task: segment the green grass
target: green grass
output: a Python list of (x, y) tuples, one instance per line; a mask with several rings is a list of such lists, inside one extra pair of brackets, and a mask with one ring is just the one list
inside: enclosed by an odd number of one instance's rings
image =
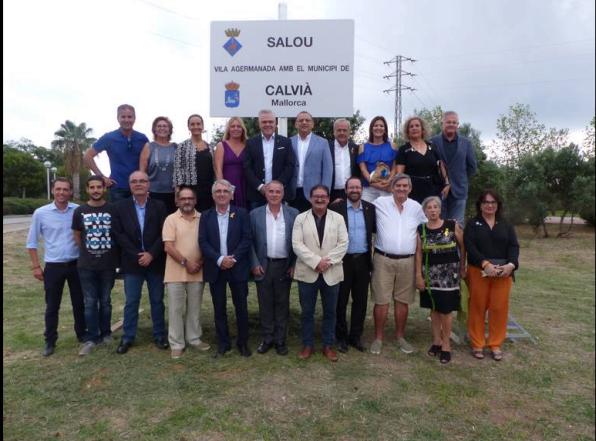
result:
[[(390, 338), (380, 357), (351, 351), (334, 364), (327, 362), (319, 352), (307, 363), (296, 359), (300, 347), (299, 308), (295, 286), (293, 290), (289, 343), (290, 356), (278, 357), (274, 352), (245, 359), (235, 353), (217, 361), (208, 354), (188, 350), (180, 360), (171, 361), (168, 351), (160, 351), (151, 345), (151, 326), (148, 303), (144, 294), (137, 344), (124, 357), (114, 353), (115, 345), (99, 348), (88, 357), (78, 357), (67, 291), (62, 302), (57, 353), (47, 359), (41, 357), (44, 306), (42, 285), (31, 277), (27, 256), (23, 248), (25, 232), (4, 234), (3, 436), (8, 440), (369, 440), (594, 440), (594, 230), (578, 228), (570, 239), (537, 239), (521, 228), (521, 263), (511, 300), (511, 313), (539, 342), (535, 345), (529, 342), (507, 343), (504, 347), (506, 358), (500, 363), (474, 360), (463, 345), (454, 347), (454, 361), (445, 367), (424, 354), (431, 341), (427, 312), (416, 307), (412, 308), (407, 331), (418, 351), (410, 356), (401, 353)], [(201, 315), (206, 340), (215, 343), (210, 295), (206, 289)], [(249, 302), (252, 349), (258, 344), (258, 309), (253, 286)], [(114, 320), (122, 317), (122, 281), (117, 281), (113, 294)], [(372, 320), (369, 307), (364, 340), (370, 342), (372, 335)], [(230, 304), (231, 332), (236, 334)], [(386, 331), (390, 336), (394, 326), (391, 320)]]

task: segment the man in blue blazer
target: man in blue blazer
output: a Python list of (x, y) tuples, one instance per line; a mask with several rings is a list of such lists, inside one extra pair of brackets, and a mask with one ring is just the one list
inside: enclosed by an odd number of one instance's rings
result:
[(296, 209), (282, 204), (284, 193), (283, 183), (274, 180), (267, 184), (265, 193), (267, 201), (265, 206), (259, 207), (250, 212), (250, 220), (252, 241), (251, 254), (251, 268), (256, 282), (259, 305), (259, 311), (262, 334), (262, 341), (257, 349), (257, 353), (264, 354), (275, 345), (276, 352), (280, 355), (287, 355), (288, 351), (286, 344), (287, 330), (289, 314), (289, 298), (291, 285), (296, 257), (292, 248), (292, 231), (295, 218), (299, 214)]
[(202, 214), (199, 226), (199, 244), (204, 258), (203, 269), (203, 275), (204, 281), (209, 283), (214, 309), (214, 315), (218, 345), (216, 357), (222, 356), (231, 349), (226, 308), (226, 283), (230, 286), (235, 311), (238, 330), (237, 347), (241, 355), (245, 357), (251, 356), (251, 352), (248, 347), (248, 312), (247, 307), (249, 264), (249, 252), (251, 244), (250, 226), (248, 213), (245, 209), (229, 205), (233, 195), (233, 187), (227, 180), (221, 179), (213, 184), (212, 191), (215, 207), (206, 211)]
[(463, 229), (466, 204), (468, 193), (469, 179), (476, 174), (477, 168), (477, 164), (474, 150), (470, 140), (465, 137), (458, 134), (459, 119), (457, 113), (453, 111), (448, 111), (443, 114), (442, 123), (442, 132), (431, 139), (432, 143), (436, 146), (447, 167), (450, 186), (449, 194), (442, 204), (442, 219), (455, 219)]
[(245, 152), (244, 172), (247, 188), (247, 200), (251, 209), (265, 204), (265, 185), (272, 180), (278, 180), (284, 185), (285, 189), (286, 200), (292, 200), (294, 196), (291, 186), (295, 168), (295, 159), (290, 140), (283, 136), (275, 134), (277, 125), (275, 116), (271, 110), (260, 110), (258, 118), (261, 133), (247, 141)]
[(296, 164), (292, 187), (294, 195), (294, 199), (286, 198), (290, 201), (290, 204), (301, 212), (305, 212), (311, 208), (310, 199), (309, 195), (312, 188), (317, 185), (322, 185), (332, 189), (333, 164), (328, 141), (312, 132), (314, 125), (314, 121), (310, 113), (304, 111), (297, 114), (295, 125), (299, 133), (291, 138), (292, 146), (296, 160)]

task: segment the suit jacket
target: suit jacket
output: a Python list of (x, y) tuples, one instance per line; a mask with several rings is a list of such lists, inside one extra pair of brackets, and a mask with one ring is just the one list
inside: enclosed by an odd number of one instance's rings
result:
[[(303, 171), (303, 189), (306, 199), (309, 199), (310, 192), (313, 186), (321, 184), (332, 190), (332, 185), (333, 163), (329, 149), (327, 140), (313, 133), (312, 133), (307, 151), (304, 160)], [(290, 138), (296, 160), (295, 171), (292, 186), (294, 194), (296, 189), (299, 169), (298, 140), (299, 135), (295, 135)]]
[(243, 208), (230, 205), (227, 239), (227, 247), (228, 255), (233, 255), (237, 262), (230, 270), (222, 270), (217, 264), (217, 260), (221, 257), (220, 250), (220, 240), (219, 227), (216, 208), (212, 208), (202, 213), (199, 228), (199, 245), (203, 255), (203, 277), (206, 282), (212, 283), (216, 282), (223, 271), (229, 271), (230, 281), (247, 281), (249, 273), (249, 252), (251, 244), (250, 226), (248, 212)]
[[(358, 155), (358, 145), (353, 142), (349, 139), (347, 147), (349, 150), (351, 175), (361, 177), (361, 172), (357, 163), (356, 164), (356, 159)], [(335, 139), (331, 139), (329, 142), (329, 147), (331, 155), (333, 168), (331, 181), (331, 185), (330, 190), (334, 190), (335, 180)]]
[[(362, 208), (363, 208), (366, 232), (366, 238), (368, 249), (368, 254), (369, 268), (372, 269), (372, 235), (376, 230), (376, 214), (375, 207), (373, 204), (361, 199)], [(347, 230), (349, 231), (349, 223), (347, 211), (347, 208), (349, 201), (339, 201), (330, 205), (329, 209), (334, 211), (342, 215)]]
[[(260, 133), (258, 135), (248, 140), (246, 146), (244, 164), (244, 174), (247, 185), (247, 199), (252, 202), (261, 202), (266, 201), (258, 189), (261, 184), (265, 184), (265, 169), (262, 136)], [(293, 200), (294, 196), (291, 193), (291, 184), (294, 173), (295, 165), (295, 159), (289, 138), (275, 134), (274, 149), (272, 163), (272, 179), (280, 181), (284, 185), (285, 191), (285, 200)]]
[[(165, 256), (162, 235), (163, 224), (167, 215), (166, 208), (162, 201), (154, 199), (148, 199), (145, 208), (144, 226), (142, 236), (133, 198), (131, 197), (115, 203), (114, 208), (113, 229), (116, 240), (121, 250), (121, 269), (123, 273), (139, 273), (147, 270), (163, 274), (165, 267)], [(138, 264), (138, 254), (146, 250), (153, 256), (153, 260), (148, 267), (143, 267)]]
[[(260, 265), (266, 272), (268, 262), (267, 257), (267, 236), (266, 213), (266, 206), (262, 206), (255, 209), (250, 212), (250, 221), (252, 242), (251, 251), (251, 269)], [(288, 252), (288, 268), (295, 266), (296, 257), (293, 251), (292, 244), (292, 232), (295, 219), (299, 213), (295, 208), (284, 205), (282, 208), (285, 224), (285, 238), (286, 248)], [(262, 280), (263, 277), (259, 277), (255, 276), (255, 280)]]
[(298, 215), (294, 223), (292, 238), (293, 248), (297, 258), (294, 274), (294, 279), (308, 283), (314, 283), (320, 274), (314, 270), (324, 256), (330, 257), (332, 265), (323, 274), (323, 278), (328, 285), (334, 285), (343, 281), (343, 269), (342, 260), (347, 250), (348, 244), (348, 235), (343, 218), (336, 212), (327, 210), (323, 239), (323, 243), (319, 243), (319, 238), (313, 213), (311, 209)]
[(441, 157), (446, 164), (450, 185), (450, 192), (455, 199), (467, 199), (469, 180), (472, 176), (476, 174), (477, 168), (477, 164), (474, 149), (469, 139), (458, 134), (457, 143), (457, 149), (455, 154), (449, 162), (446, 159), (443, 140), (443, 134), (441, 132), (430, 140), (436, 147)]

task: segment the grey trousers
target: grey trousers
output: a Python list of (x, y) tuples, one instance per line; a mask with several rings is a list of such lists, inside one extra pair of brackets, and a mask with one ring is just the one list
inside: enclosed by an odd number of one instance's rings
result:
[(170, 282), (166, 284), (168, 296), (168, 338), (171, 349), (182, 350), (186, 346), (185, 342), (191, 345), (199, 344), (202, 333), (200, 322), (200, 312), (203, 294), (204, 282)]

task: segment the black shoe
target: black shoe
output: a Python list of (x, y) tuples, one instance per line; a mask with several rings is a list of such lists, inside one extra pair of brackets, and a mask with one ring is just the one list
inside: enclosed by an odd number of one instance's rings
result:
[(164, 337), (159, 337), (154, 340), (154, 343), (157, 348), (164, 350), (169, 348), (169, 344), (167, 339)]
[(285, 343), (280, 343), (282, 344), (277, 344), (275, 345), (276, 353), (283, 356), (287, 355), (289, 351)]
[(347, 353), (349, 349), (348, 346), (347, 342), (344, 340), (339, 340), (338, 342), (337, 340), (337, 345), (336, 345), (339, 352), (343, 353)]
[(247, 345), (238, 345), (238, 350), (241, 356), (246, 357), (250, 357), (252, 354)]
[(442, 364), (446, 364), (450, 362), (451, 360), (451, 352), (447, 351), (442, 351), (441, 349), (440, 354), (440, 363)]
[(226, 353), (227, 351), (228, 353), (231, 349), (229, 346), (225, 347), (219, 347), (218, 345), (218, 348), (216, 352), (214, 353), (213, 358), (219, 358), (223, 357)]
[(266, 342), (264, 341), (260, 343), (257, 349), (257, 353), (261, 354), (265, 354), (266, 353), (273, 347), (273, 343), (271, 342)]
[(120, 354), (124, 354), (127, 353), (132, 344), (131, 342), (126, 342), (122, 340), (121, 341), (119, 345), (116, 350), (116, 353)]
[(366, 350), (365, 346), (364, 346), (360, 340), (359, 338), (358, 340), (350, 341), (349, 345), (353, 347), (357, 350), (361, 352), (365, 352)]
[(442, 350), (441, 351), (442, 346), (440, 345), (434, 345), (433, 343), (427, 352), (428, 355), (432, 357), (436, 357), (436, 356), (441, 354)]
[(42, 352), (42, 356), (46, 357), (50, 356), (54, 353), (55, 349), (55, 344), (47, 343), (46, 344), (44, 349)]

